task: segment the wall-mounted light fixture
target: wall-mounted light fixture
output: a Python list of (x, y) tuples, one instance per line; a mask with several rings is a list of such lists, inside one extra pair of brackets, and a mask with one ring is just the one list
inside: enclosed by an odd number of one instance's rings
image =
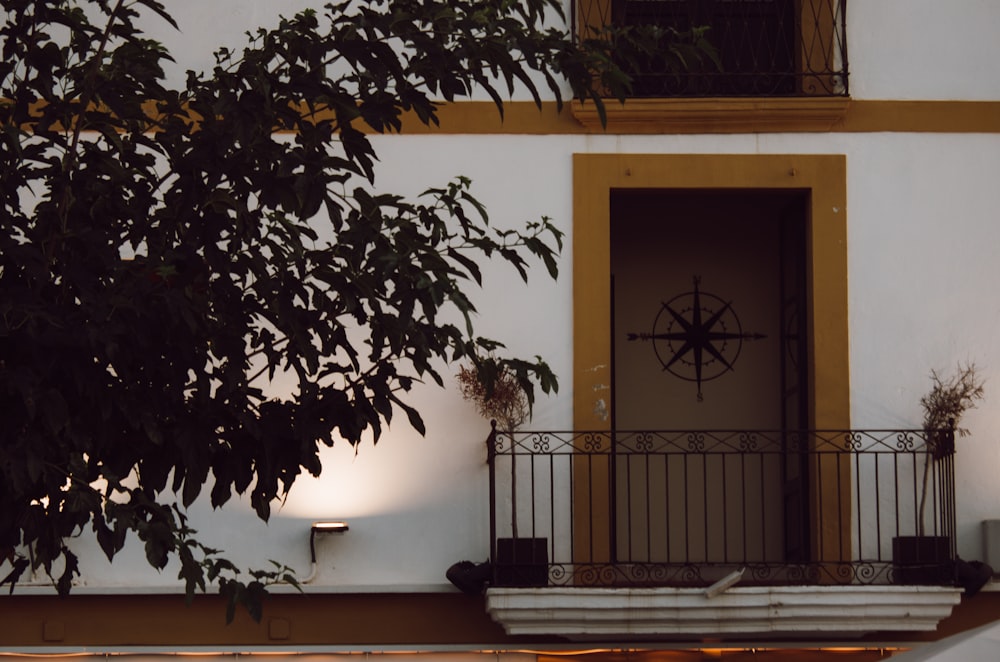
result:
[(317, 564), (315, 548), (315, 538), (317, 534), (342, 534), (348, 531), (349, 527), (347, 523), (343, 521), (314, 521), (311, 526), (309, 541), (310, 549), (310, 557), (312, 566), (310, 575), (302, 580), (301, 583), (308, 583), (315, 579), (317, 572)]

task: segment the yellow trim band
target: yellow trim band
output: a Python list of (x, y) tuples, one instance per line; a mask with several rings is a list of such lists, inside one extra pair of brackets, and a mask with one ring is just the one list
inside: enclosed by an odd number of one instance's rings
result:
[(440, 127), (426, 127), (410, 114), (403, 117), (403, 134), (530, 134), (537, 135), (623, 133), (650, 134), (754, 133), (777, 132), (835, 132), (1000, 133), (1000, 101), (862, 101), (836, 97), (802, 97), (798, 98), (708, 99), (634, 99), (622, 104), (607, 100), (608, 127), (601, 127), (593, 103), (571, 102), (559, 110), (554, 102), (545, 102), (540, 109), (528, 101), (508, 102), (502, 119), (492, 101), (469, 101), (443, 105), (439, 111)]

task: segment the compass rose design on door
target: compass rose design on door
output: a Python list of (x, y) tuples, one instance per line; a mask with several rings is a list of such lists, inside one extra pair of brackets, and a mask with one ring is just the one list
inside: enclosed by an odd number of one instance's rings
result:
[(717, 378), (734, 369), (744, 341), (765, 338), (764, 334), (744, 332), (731, 302), (699, 289), (700, 277), (693, 276), (693, 290), (678, 295), (662, 304), (654, 320), (652, 332), (627, 334), (628, 341), (650, 341), (658, 360), (666, 371), (681, 379), (695, 382), (697, 386), (697, 401), (703, 401), (702, 383)]

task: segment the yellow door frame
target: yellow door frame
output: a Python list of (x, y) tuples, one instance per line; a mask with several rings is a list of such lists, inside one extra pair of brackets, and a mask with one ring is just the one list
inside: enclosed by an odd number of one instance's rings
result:
[[(573, 184), (574, 426), (575, 430), (609, 431), (611, 343), (610, 332), (610, 200), (613, 189), (686, 189), (800, 190), (807, 192), (806, 275), (807, 298), (809, 425), (816, 429), (850, 429), (846, 193), (846, 159), (845, 155), (575, 154), (573, 158)], [(822, 476), (812, 476), (812, 501), (817, 525), (813, 532), (813, 559), (818, 561), (846, 559), (850, 552), (850, 540), (839, 534), (842, 526), (850, 530), (850, 475), (847, 457), (838, 463), (823, 462)], [(588, 474), (575, 476), (576, 486), (591, 485), (573, 495), (581, 515), (574, 523), (574, 558), (579, 562), (603, 562), (608, 560), (609, 487), (598, 478), (602, 473), (598, 460), (592, 459), (578, 468)]]

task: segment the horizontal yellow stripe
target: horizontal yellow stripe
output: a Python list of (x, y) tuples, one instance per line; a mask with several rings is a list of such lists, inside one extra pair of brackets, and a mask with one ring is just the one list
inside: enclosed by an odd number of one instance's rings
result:
[[(934, 101), (856, 100), (838, 97), (793, 97), (789, 98), (661, 99), (634, 99), (622, 104), (614, 100), (606, 100), (607, 126), (601, 126), (595, 104), (572, 101), (559, 108), (554, 101), (544, 102), (540, 108), (530, 101), (515, 101), (505, 104), (502, 116), (492, 101), (466, 101), (444, 104), (438, 109), (439, 125), (426, 126), (411, 112), (402, 115), (402, 132), (408, 134), (522, 134), (545, 135), (576, 134), (691, 134), (809, 132), (845, 132), (1000, 133), (1000, 101)], [(150, 118), (157, 116), (154, 103), (147, 103)], [(319, 111), (317, 117), (334, 118), (331, 111)], [(192, 112), (191, 121), (196, 125), (202, 119)]]
[(523, 134), (676, 133), (680, 134), (766, 132), (916, 132), (947, 133), (1000, 133), (1000, 101), (931, 101), (853, 100), (843, 98), (807, 97), (772, 99), (694, 99), (632, 100), (622, 105), (615, 101), (607, 101), (609, 122), (606, 129), (601, 127), (593, 104), (566, 104), (560, 111), (554, 102), (545, 102), (539, 110), (532, 102), (511, 102), (506, 105), (502, 120), (493, 102), (459, 102), (442, 106), (439, 111), (440, 127), (426, 127), (410, 115), (404, 117), (403, 132), (409, 134)]

